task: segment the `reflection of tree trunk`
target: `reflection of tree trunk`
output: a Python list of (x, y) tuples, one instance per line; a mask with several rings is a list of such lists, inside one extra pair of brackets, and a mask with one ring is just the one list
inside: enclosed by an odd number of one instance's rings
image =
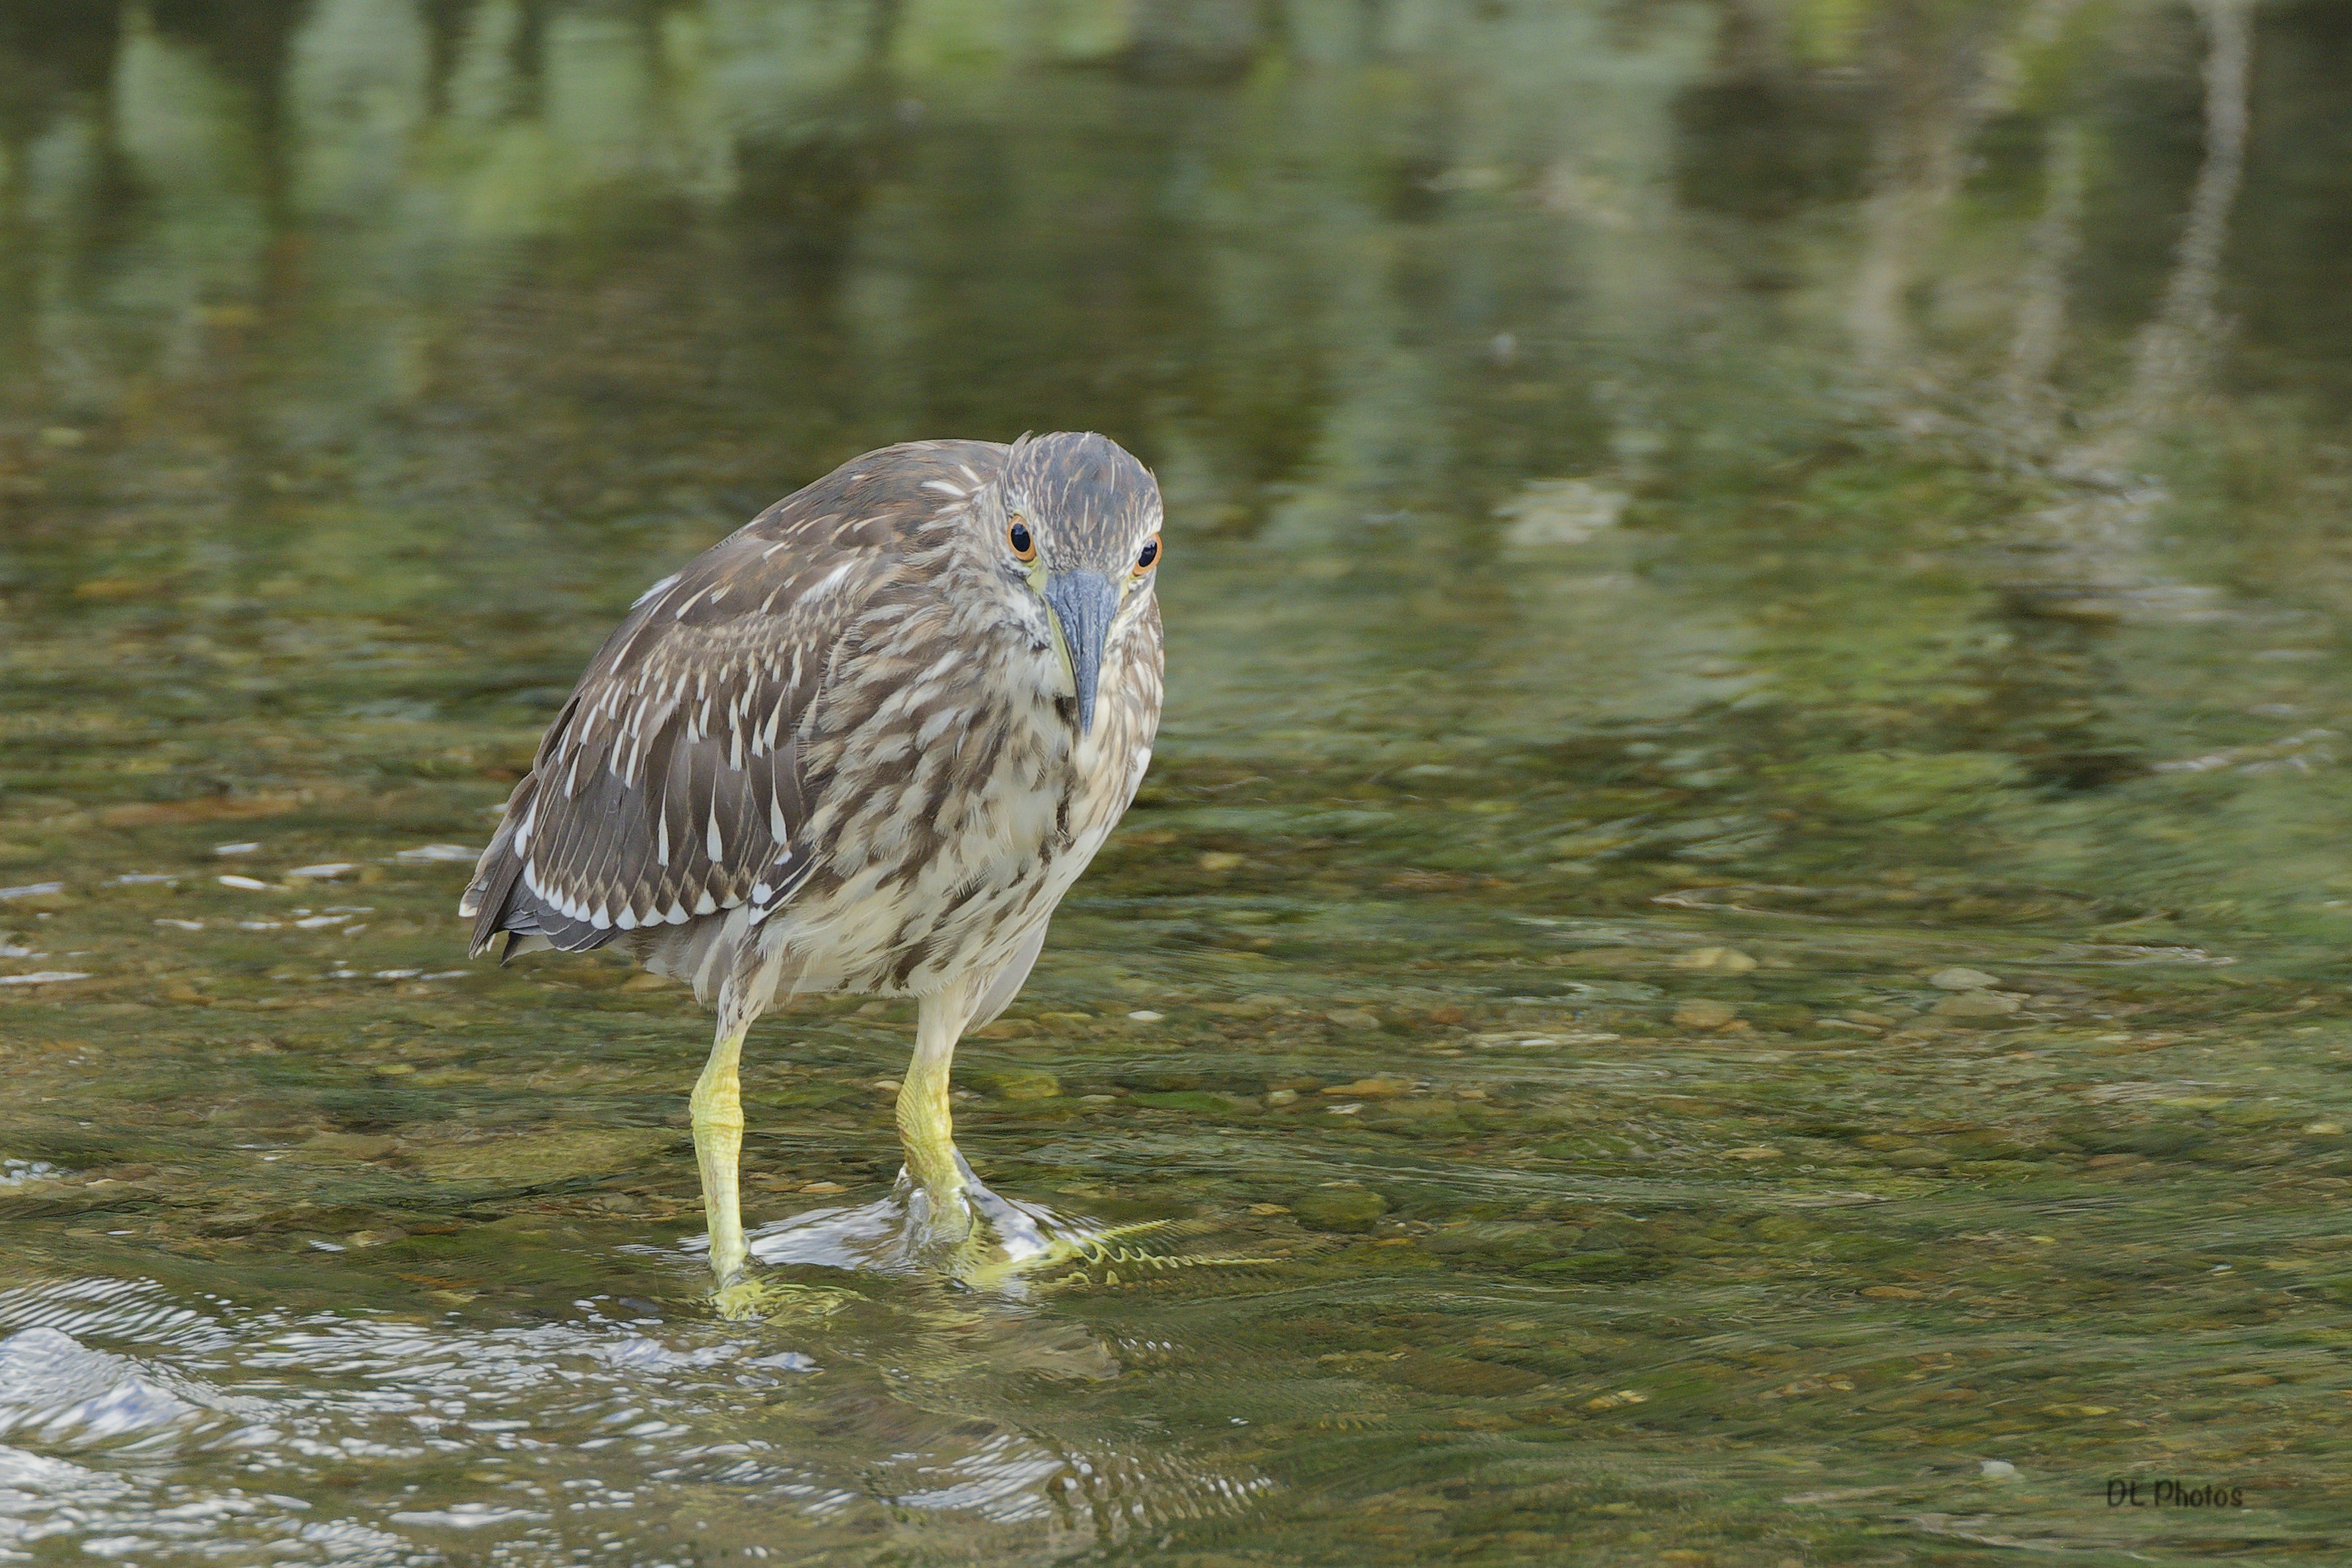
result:
[(30, 138), (0, 132), (0, 233), (11, 237), (13, 242), (0, 248), (0, 363), (18, 367), (11, 390), (28, 389), (36, 361), (30, 327), (35, 296), (35, 256), (23, 238), (34, 232), (29, 217), (28, 182), (21, 174)]
[(2213, 308), (2230, 215), (2241, 180), (2247, 123), (2252, 0), (2195, 0), (2210, 39), (2205, 67), (2205, 151), (2173, 271), (2157, 316), (2143, 331), (2136, 347), (2131, 383), (2111, 418), (2111, 428), (2100, 454), (2109, 463), (2125, 461), (2137, 443), (2189, 393), (2204, 370), (2221, 325)]
[(1906, 12), (1906, 37), (1889, 54), (1891, 100), (1877, 134), (1870, 194), (1863, 208), (1864, 245), (1848, 312), (1848, 326), (1864, 368), (1881, 374), (1909, 368), (1916, 352), (1907, 303), (1942, 213), (1957, 192), (1964, 165), (1961, 153), (1985, 107), (1984, 95), (1970, 89), (1984, 77), (1985, 60), (1973, 39), (1951, 37)]
[(2003, 382), (2004, 391), (2022, 436), (2037, 437), (2049, 426), (2056, 402), (2050, 380), (2063, 337), (2066, 292), (2071, 268), (2080, 247), (2080, 225), (2085, 187), (2084, 138), (2078, 127), (2067, 122), (2053, 129), (2045, 162), (2043, 208), (2028, 240), (2028, 266), (2020, 284), (2021, 299)]
[(1879, 373), (1897, 368), (1912, 357), (1913, 345), (1906, 303), (1938, 212), (1948, 202), (1956, 186), (1961, 131), (1957, 94), (1908, 92), (1880, 132), (1872, 192), (1864, 209), (1864, 244), (1847, 320), (1864, 367)]
[(2210, 591), (2160, 584), (2147, 563), (2147, 523), (2166, 498), (2161, 486), (2124, 477), (2144, 442), (2175, 412), (2203, 374), (2220, 330), (2214, 306), (2229, 219), (2241, 180), (2247, 122), (2252, 0), (2194, 0), (2210, 37), (2205, 68), (2205, 151), (2174, 267), (2160, 306), (2137, 342), (2129, 384), (2115, 405), (2095, 423), (2100, 433), (2067, 451), (2062, 467), (2094, 488), (2040, 514), (2051, 553), (2035, 575), (2039, 590), (2075, 598), (2080, 609), (2112, 594), (2127, 595), (2144, 612), (2162, 608), (2177, 614), (2198, 609)]
[(1864, 368), (1881, 373), (1906, 368), (1915, 353), (1906, 299), (1920, 274), (1940, 216), (1957, 193), (1965, 171), (1964, 150), (1979, 125), (2009, 106), (2019, 89), (2026, 55), (2051, 43), (2079, 0), (2036, 0), (2004, 39), (1945, 25), (1924, 7), (1901, 7), (1893, 25), (1907, 34), (1894, 44), (1885, 68), (1892, 94), (1886, 120), (1879, 130), (1871, 189), (1864, 212), (1864, 247), (1848, 312), (1848, 324)]

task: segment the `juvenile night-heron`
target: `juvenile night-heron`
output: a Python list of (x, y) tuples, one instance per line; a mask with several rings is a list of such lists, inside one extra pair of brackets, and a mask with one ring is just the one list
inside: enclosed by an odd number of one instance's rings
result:
[(689, 1100), (714, 1270), (722, 1306), (750, 1302), (737, 1175), (743, 1126), (737, 1068), (745, 1032), (779, 994), (857, 993), (917, 998), (916, 1047), (897, 1100), (910, 1218), (922, 1237), (957, 1240), (972, 1227), (971, 1172), (952, 1143), (949, 1070), (958, 1038), (1009, 1005), (1036, 962), (1053, 911), (1131, 802), (1148, 764), (1162, 700), (1162, 636), (1154, 590), (1162, 502), (1151, 473), (1098, 434), (1053, 434), (1013, 442), (926, 441), (869, 452), (789, 497), (646, 591), (599, 650), (541, 742), (462, 899), (477, 954), (506, 931), (509, 952), (614, 946), (646, 969), (688, 982), (718, 1016), (715, 1044)]

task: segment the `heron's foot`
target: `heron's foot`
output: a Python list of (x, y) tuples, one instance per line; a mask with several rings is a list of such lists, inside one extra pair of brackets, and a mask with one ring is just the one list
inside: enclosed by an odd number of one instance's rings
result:
[(1003, 1271), (1012, 1260), (1039, 1257), (1054, 1244), (1051, 1218), (996, 1194), (976, 1176), (960, 1152), (953, 1152), (951, 1165), (920, 1181), (910, 1169), (901, 1169), (892, 1196), (904, 1211), (907, 1256), (962, 1282), (977, 1283), (982, 1276), (1009, 1282), (1013, 1276)]
[(1097, 1267), (1114, 1268), (1119, 1262), (1178, 1267), (1189, 1260), (1164, 1258), (1122, 1244), (1126, 1238), (1161, 1229), (1169, 1222), (1155, 1220), (1098, 1229), (1072, 1230), (1038, 1227), (1032, 1221), (1030, 1247), (971, 1247), (956, 1275), (960, 1281), (977, 1289), (1001, 1287), (1068, 1269), (1089, 1270)]
[(730, 1321), (812, 1322), (824, 1321), (857, 1300), (854, 1292), (832, 1288), (803, 1285), (759, 1275), (741, 1275), (718, 1289), (710, 1300), (717, 1315)]
[(1034, 1283), (1055, 1289), (1077, 1289), (1095, 1284), (1114, 1286), (1191, 1268), (1235, 1266), (1260, 1261), (1248, 1258), (1164, 1253), (1136, 1244), (1136, 1239), (1171, 1227), (1171, 1220), (1150, 1220), (1100, 1227), (1004, 1198), (975, 1182), (968, 1194), (976, 1220), (966, 1238), (936, 1258), (956, 1282), (975, 1289), (1013, 1289)]
[(916, 1185), (903, 1176), (895, 1195), (905, 1210), (908, 1251), (913, 1256), (928, 1259), (950, 1255), (982, 1239), (984, 1230), (976, 1196), (994, 1197), (975, 1181), (935, 1186)]
[(943, 1260), (981, 1240), (987, 1217), (1010, 1206), (981, 1183), (963, 1155), (950, 1145), (945, 1161), (926, 1161), (929, 1167), (919, 1175), (912, 1164), (900, 1170), (891, 1195), (905, 1212), (907, 1248), (909, 1256), (925, 1260)]
[[(942, 1190), (923, 1187), (903, 1172), (891, 1196), (858, 1205), (812, 1209), (762, 1230), (751, 1251), (761, 1265), (923, 1275), (972, 1289), (1022, 1294), (1033, 1288), (1055, 1291), (1129, 1286), (1185, 1269), (1248, 1265), (1263, 1268), (1275, 1259), (1162, 1251), (1141, 1239), (1158, 1234), (1189, 1235), (1203, 1227), (1197, 1222), (1154, 1220), (1108, 1226), (999, 1195), (972, 1177)], [(755, 1287), (741, 1295), (758, 1311), (764, 1300)]]
[(714, 1286), (721, 1291), (743, 1279), (748, 1258), (748, 1246), (738, 1226), (731, 1233), (722, 1232), (712, 1237), (709, 1256)]

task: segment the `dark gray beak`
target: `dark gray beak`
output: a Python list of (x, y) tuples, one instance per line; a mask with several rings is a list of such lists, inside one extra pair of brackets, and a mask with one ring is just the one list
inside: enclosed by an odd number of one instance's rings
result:
[(1044, 593), (1061, 635), (1075, 684), (1082, 734), (1090, 733), (1095, 711), (1101, 663), (1110, 625), (1118, 605), (1118, 591), (1106, 574), (1090, 571), (1070, 571), (1050, 574)]

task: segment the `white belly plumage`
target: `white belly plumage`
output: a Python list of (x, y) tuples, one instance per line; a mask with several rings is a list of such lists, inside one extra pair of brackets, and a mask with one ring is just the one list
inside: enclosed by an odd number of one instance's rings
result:
[(937, 854), (902, 880), (887, 863), (868, 862), (836, 889), (791, 902), (762, 924), (761, 949), (781, 954), (780, 990), (924, 994), (968, 974), (991, 974), (1003, 968), (1060, 901), (1103, 843), (1131, 794), (1128, 769), (1084, 765), (1097, 754), (1065, 773), (1067, 789), (1041, 789), (1002, 770), (991, 783), (972, 816), (974, 829), (944, 838)]
[[(764, 911), (744, 905), (646, 935), (631, 945), (646, 967), (692, 983), (706, 1000), (755, 943), (760, 1001), (780, 994), (837, 993), (924, 995), (968, 977), (1007, 976), (1015, 989), (1035, 956), (1044, 926), (1129, 805), (1150, 758), (1150, 719), (1133, 702), (1107, 701), (1093, 733), (1078, 739), (1048, 696), (995, 716), (1011, 731), (992, 752), (997, 763), (978, 789), (960, 796), (953, 821), (923, 820), (933, 800), (919, 763), (863, 800), (829, 803), (816, 814), (832, 847), (802, 891)], [(966, 736), (948, 734), (933, 742), (944, 748), (971, 743)]]

